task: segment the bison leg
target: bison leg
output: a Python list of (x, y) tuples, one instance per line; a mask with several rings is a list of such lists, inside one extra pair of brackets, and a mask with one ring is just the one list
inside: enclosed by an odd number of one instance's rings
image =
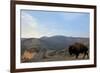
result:
[(88, 54), (89, 53), (85, 52), (83, 58), (84, 59), (85, 59), (86, 54), (88, 59)]
[(89, 58), (89, 54), (87, 52), (87, 60)]
[(71, 56), (72, 54), (72, 52), (68, 52), (70, 53)]
[(76, 54), (76, 59), (78, 59), (79, 54)]
[(87, 60), (89, 57), (88, 52), (86, 54), (87, 56)]
[(86, 54), (84, 54), (83, 59), (85, 59)]

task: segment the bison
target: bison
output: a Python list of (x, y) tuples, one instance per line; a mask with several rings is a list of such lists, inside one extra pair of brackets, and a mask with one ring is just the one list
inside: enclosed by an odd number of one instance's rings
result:
[(76, 59), (77, 59), (80, 53), (84, 54), (83, 58), (85, 58), (86, 54), (88, 57), (88, 46), (87, 48), (84, 44), (78, 43), (76, 43), (74, 44), (70, 46), (69, 46), (68, 50), (70, 55), (74, 54), (75, 56), (76, 54)]

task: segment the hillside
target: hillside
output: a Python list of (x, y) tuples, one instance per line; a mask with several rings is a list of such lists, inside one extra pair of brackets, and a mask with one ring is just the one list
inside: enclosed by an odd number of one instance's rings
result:
[(21, 44), (22, 49), (36, 48), (40, 48), (51, 49), (62, 49), (67, 48), (72, 44), (76, 42), (80, 42), (86, 45), (87, 46), (89, 46), (89, 38), (84, 38), (76, 37), (72, 37), (58, 36), (51, 36), (53, 37), (48, 37), (34, 38), (23, 38), (25, 39), (21, 38), (21, 42), (22, 46)]
[[(88, 47), (89, 49), (89, 38), (72, 37), (58, 36), (51, 36), (53, 37), (49, 37), (33, 38), (21, 38), (21, 57), (22, 55), (21, 61), (24, 62), (34, 62), (47, 61), (51, 61), (66, 60), (71, 60), (76, 59), (72, 56), (69, 56), (68, 51), (67, 51), (69, 46), (77, 42), (80, 43), (81, 43)], [(28, 58), (33, 58), (27, 61), (27, 58), (26, 60), (24, 59), (25, 57)], [(65, 55), (67, 56), (64, 56)]]

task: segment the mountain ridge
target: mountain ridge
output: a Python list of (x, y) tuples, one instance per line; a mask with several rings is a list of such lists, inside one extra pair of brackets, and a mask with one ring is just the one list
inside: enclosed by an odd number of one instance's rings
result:
[(55, 36), (48, 37), (46, 36), (38, 38), (21, 38), (21, 48), (24, 49), (37, 48), (42, 49), (40, 48), (51, 49), (59, 49), (57, 50), (67, 48), (72, 44), (76, 42), (82, 43), (89, 47), (89, 38), (84, 37), (86, 38), (80, 37), (68, 37), (60, 35), (59, 36), (57, 35)]

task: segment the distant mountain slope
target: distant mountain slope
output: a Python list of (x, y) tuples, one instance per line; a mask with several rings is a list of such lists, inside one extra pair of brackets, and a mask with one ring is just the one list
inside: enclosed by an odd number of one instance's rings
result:
[(42, 49), (40, 48), (51, 49), (56, 49), (57, 50), (67, 48), (72, 44), (76, 42), (80, 42), (84, 44), (88, 47), (89, 47), (89, 38), (84, 38), (76, 37), (72, 37), (58, 36), (51, 36), (53, 37), (48, 37), (34, 38), (21, 38), (21, 48), (24, 49), (37, 48)]

